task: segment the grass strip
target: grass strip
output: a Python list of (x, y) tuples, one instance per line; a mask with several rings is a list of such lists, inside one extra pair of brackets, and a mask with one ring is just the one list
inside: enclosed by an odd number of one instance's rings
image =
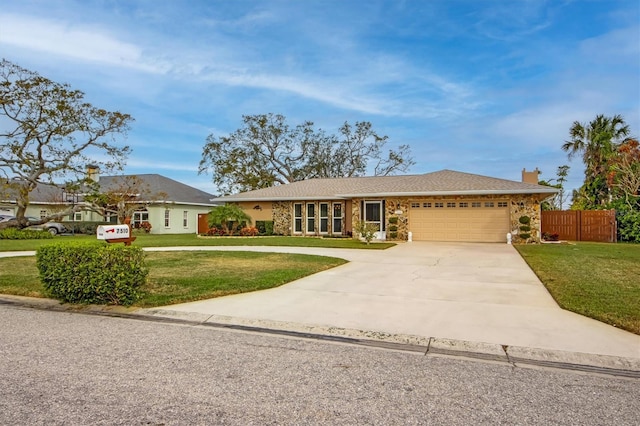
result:
[[(142, 289), (143, 297), (134, 305), (141, 307), (153, 307), (186, 302), (266, 289), (276, 287), (303, 277), (344, 264), (345, 260), (332, 257), (292, 254), (246, 252), (147, 252), (147, 265), (150, 271), (147, 283)], [(46, 297), (45, 291), (39, 280), (35, 257), (0, 258), (0, 293), (36, 297)]]
[[(361, 249), (384, 249), (394, 246), (394, 243), (375, 242), (368, 245), (364, 242), (355, 239), (347, 238), (290, 237), (286, 236), (256, 237), (199, 237), (194, 234), (136, 234), (137, 240), (132, 244), (144, 247), (198, 246), (283, 246), (306, 247)], [(44, 245), (65, 242), (89, 241), (96, 239), (95, 235), (78, 235), (74, 236), (60, 236), (47, 240), (0, 240), (0, 251), (19, 251), (34, 250)]]
[(598, 320), (640, 335), (640, 266), (640, 245), (636, 245), (620, 243), (616, 244), (580, 242), (571, 244), (515, 245), (518, 251), (544, 284), (558, 304), (563, 308)]

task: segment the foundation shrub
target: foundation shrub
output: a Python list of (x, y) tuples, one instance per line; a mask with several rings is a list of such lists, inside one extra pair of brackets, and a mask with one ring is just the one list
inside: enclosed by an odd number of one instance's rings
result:
[(108, 245), (100, 243), (86, 244), (56, 244), (40, 247), (36, 254), (36, 261), (43, 287), (50, 296), (62, 301), (72, 303), (130, 305), (139, 298), (139, 289), (145, 283), (148, 273), (144, 259), (144, 253), (140, 247), (129, 247), (118, 245)]
[(226, 235), (226, 231), (220, 228), (212, 227), (207, 231), (206, 235), (209, 236), (222, 236)]
[(519, 219), (519, 223), (521, 224), (519, 227), (519, 231), (520, 231), (518, 236), (522, 241), (526, 243), (529, 239), (531, 236), (531, 232), (530, 234), (531, 228), (529, 224), (530, 224), (531, 220), (529, 216), (521, 216)]
[(256, 221), (256, 226), (254, 226), (258, 229), (259, 235), (268, 236), (274, 235), (273, 234), (273, 225), (274, 227), (273, 221)]
[(559, 241), (559, 235), (558, 233), (554, 233), (552, 234), (547, 232), (543, 232), (545, 233), (542, 233), (542, 239), (545, 241)]
[(240, 235), (243, 236), (257, 236), (259, 233), (258, 229), (255, 227), (245, 227), (240, 230)]

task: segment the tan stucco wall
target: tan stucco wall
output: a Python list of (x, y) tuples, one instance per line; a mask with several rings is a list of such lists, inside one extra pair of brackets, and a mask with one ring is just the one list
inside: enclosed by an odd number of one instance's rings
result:
[(255, 221), (269, 221), (273, 220), (273, 211), (272, 204), (274, 203), (270, 202), (243, 202), (237, 203), (246, 214), (250, 216), (252, 220), (252, 224), (255, 226)]

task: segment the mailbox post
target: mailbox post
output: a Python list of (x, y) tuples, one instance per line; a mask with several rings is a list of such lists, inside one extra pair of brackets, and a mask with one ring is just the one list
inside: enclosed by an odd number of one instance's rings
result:
[(119, 243), (121, 242), (125, 244), (125, 246), (130, 246), (132, 241), (133, 241), (137, 238), (131, 235), (132, 233), (130, 224), (128, 220), (125, 220), (126, 224), (120, 225), (102, 225), (98, 226), (96, 232), (98, 240), (103, 240), (109, 243)]

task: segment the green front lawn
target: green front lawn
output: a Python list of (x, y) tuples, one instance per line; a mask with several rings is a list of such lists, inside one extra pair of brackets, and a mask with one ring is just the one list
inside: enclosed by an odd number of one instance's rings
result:
[[(144, 247), (193, 246), (284, 246), (307, 247), (362, 249), (386, 249), (396, 244), (392, 243), (382, 243), (376, 242), (368, 245), (364, 242), (349, 238), (325, 238), (276, 236), (268, 237), (222, 237), (200, 238), (193, 234), (170, 234), (166, 235), (156, 234), (136, 234), (137, 240), (132, 244)], [(69, 241), (88, 241), (96, 239), (95, 235), (79, 235), (77, 236), (58, 236), (52, 239), (40, 240), (0, 240), (0, 251), (15, 251), (34, 250), (44, 245)]]
[[(146, 254), (149, 277), (146, 285), (142, 288), (143, 296), (135, 305), (141, 307), (152, 307), (192, 301), (271, 288), (325, 270), (344, 264), (346, 260), (322, 256), (250, 252), (217, 252), (152, 252)], [(35, 256), (29, 257), (0, 258), (0, 293), (36, 297), (46, 297), (45, 291), (39, 279)]]
[(544, 284), (559, 305), (563, 308), (598, 320), (640, 335), (640, 245), (596, 243), (581, 242), (572, 244), (515, 245), (518, 251)]

